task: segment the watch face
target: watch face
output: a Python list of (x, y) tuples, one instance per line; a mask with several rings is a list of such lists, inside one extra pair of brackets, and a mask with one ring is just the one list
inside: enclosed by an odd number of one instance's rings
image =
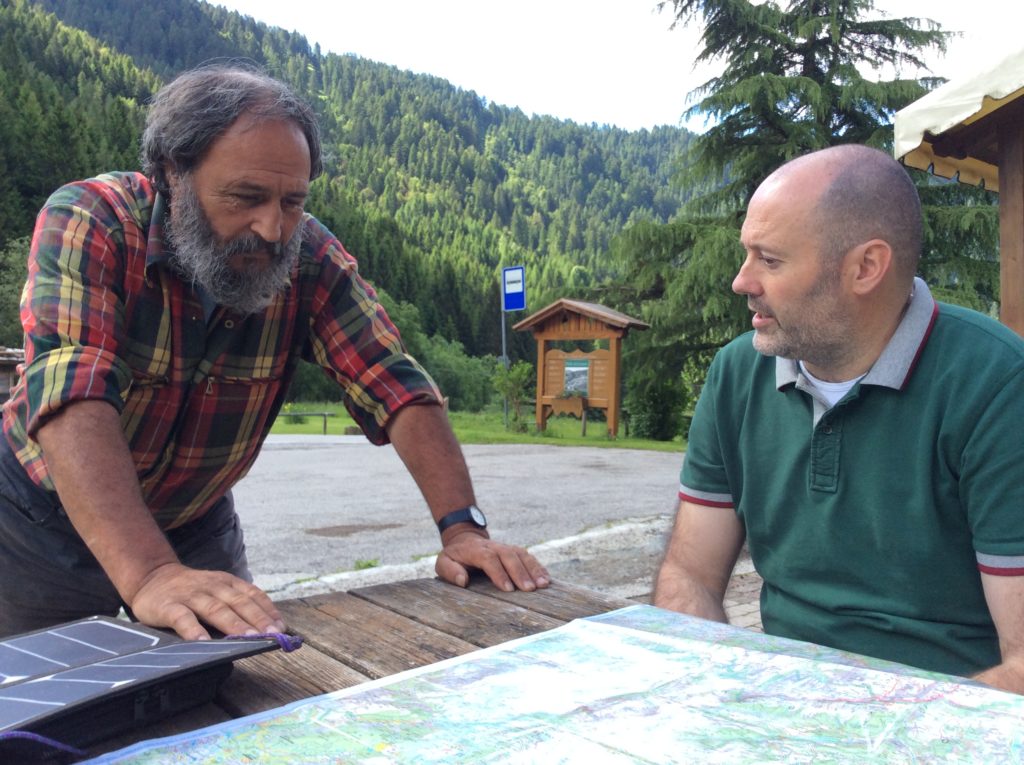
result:
[(471, 505), (468, 509), (474, 522), (480, 526), (486, 526), (486, 518), (480, 509), (474, 505)]

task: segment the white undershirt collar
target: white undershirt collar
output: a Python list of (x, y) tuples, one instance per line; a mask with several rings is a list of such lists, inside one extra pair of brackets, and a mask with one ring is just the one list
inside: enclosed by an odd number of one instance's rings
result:
[(798, 362), (800, 370), (807, 380), (827, 401), (830, 407), (834, 406), (839, 401), (867, 374), (865, 373), (847, 381), (833, 382), (818, 379), (809, 371), (803, 361)]

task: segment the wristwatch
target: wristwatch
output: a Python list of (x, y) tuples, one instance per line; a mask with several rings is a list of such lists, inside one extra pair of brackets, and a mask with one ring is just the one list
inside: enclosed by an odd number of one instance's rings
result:
[(482, 512), (474, 503), (466, 507), (449, 513), (442, 517), (437, 523), (438, 531), (443, 532), (449, 527), (458, 523), (470, 523), (479, 528), (486, 528), (487, 524), (486, 518)]

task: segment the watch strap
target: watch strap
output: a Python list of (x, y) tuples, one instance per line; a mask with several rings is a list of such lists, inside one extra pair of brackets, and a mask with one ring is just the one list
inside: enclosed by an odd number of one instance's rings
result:
[(470, 506), (449, 513), (442, 517), (437, 523), (438, 531), (442, 533), (451, 526), (460, 523), (469, 523), (479, 528), (486, 528), (486, 519), (482, 524), (478, 521), (476, 516), (483, 518), (482, 512), (474, 506)]

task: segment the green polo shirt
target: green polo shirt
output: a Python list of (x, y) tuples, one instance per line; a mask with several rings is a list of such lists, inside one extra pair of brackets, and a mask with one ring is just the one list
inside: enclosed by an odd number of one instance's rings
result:
[(761, 597), (762, 622), (767, 632), (953, 674), (971, 674), (1000, 662), (997, 635), (984, 598), (979, 571), (999, 575), (1024, 575), (1024, 340), (994, 320), (973, 311), (935, 302), (923, 281), (917, 279), (912, 301), (887, 347), (867, 375), (833, 408), (818, 397), (793, 360), (763, 356), (752, 347), (752, 332), (725, 346), (714, 360), (694, 416), (681, 478), (680, 498), (722, 513), (732, 507), (744, 524), (753, 564), (765, 581)]

